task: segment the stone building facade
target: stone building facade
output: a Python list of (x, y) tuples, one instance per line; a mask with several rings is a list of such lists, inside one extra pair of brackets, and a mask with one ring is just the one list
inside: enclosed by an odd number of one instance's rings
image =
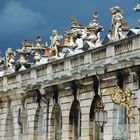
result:
[[(96, 140), (100, 139), (109, 140), (140, 140), (140, 60), (140, 36), (139, 34), (111, 43), (109, 43), (101, 47), (88, 50), (82, 53), (64, 58), (64, 59), (54, 61), (49, 63), (25, 70), (12, 73), (6, 73), (4, 76), (0, 77), (0, 140)], [(127, 115), (128, 110), (119, 104), (114, 103), (111, 99), (109, 95), (102, 94), (102, 98), (107, 112), (107, 122), (101, 130), (95, 123), (94, 110), (98, 100), (101, 96), (102, 89), (112, 88), (118, 86), (125, 91), (129, 89), (132, 93), (129, 104), (131, 108), (133, 117), (129, 119)]]

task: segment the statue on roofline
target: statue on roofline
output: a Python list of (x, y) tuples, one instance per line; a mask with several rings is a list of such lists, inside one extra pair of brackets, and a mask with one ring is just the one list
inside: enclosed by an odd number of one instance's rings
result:
[[(134, 9), (135, 12), (140, 12), (140, 4), (137, 4), (135, 8)], [(137, 29), (140, 29), (140, 20), (139, 18), (139, 23)]]
[(8, 48), (6, 52), (6, 65), (7, 71), (11, 72), (15, 70), (14, 68), (15, 60), (15, 56), (16, 56), (15, 52), (13, 52), (11, 48)]
[(60, 49), (60, 43), (59, 42), (61, 38), (62, 40), (62, 36), (60, 34), (59, 36), (57, 30), (53, 30), (52, 32), (52, 36), (50, 38), (51, 42), (50, 46), (49, 59), (51, 59), (56, 58), (56, 59), (60, 57), (59, 55)]
[(122, 34), (122, 24), (123, 16), (123, 12), (120, 8), (116, 6), (117, 7), (110, 8), (110, 12), (112, 15), (112, 20), (111, 31), (111, 35), (110, 40), (113, 41), (118, 40), (124, 38)]

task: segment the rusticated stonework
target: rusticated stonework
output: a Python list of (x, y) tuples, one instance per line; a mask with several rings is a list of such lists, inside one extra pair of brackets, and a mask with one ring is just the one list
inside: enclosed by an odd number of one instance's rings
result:
[[(139, 140), (140, 138), (140, 83), (140, 35), (135, 35), (135, 36), (126, 38), (119, 41), (110, 43), (98, 48), (91, 49), (81, 53), (59, 60), (53, 61), (43, 65), (38, 66), (25, 70), (9, 74), (9, 72), (0, 78), (0, 140), (98, 140), (100, 136), (105, 140)], [(109, 95), (102, 95), (102, 98), (105, 105), (105, 109), (107, 112), (107, 124), (100, 130), (94, 120), (94, 110), (97, 102), (103, 89), (116, 87), (117, 86), (126, 92), (129, 89), (132, 93), (130, 103), (131, 110), (134, 117), (132, 120), (127, 118), (127, 111), (123, 106), (119, 106), (112, 101)]]

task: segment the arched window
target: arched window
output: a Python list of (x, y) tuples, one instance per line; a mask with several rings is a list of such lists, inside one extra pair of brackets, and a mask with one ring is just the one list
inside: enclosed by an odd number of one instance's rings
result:
[(51, 119), (51, 124), (52, 128), (51, 132), (52, 132), (51, 138), (54, 140), (61, 140), (62, 138), (62, 116), (60, 107), (58, 103), (56, 103), (53, 108)]
[(119, 105), (115, 104), (114, 103), (113, 116), (113, 128), (112, 126), (113, 130), (113, 140), (127, 140), (129, 139), (128, 128), (128, 123), (126, 122), (128, 122), (126, 114), (126, 109), (123, 107)]
[(23, 110), (21, 116), (23, 127), (23, 134), (26, 134), (28, 132), (27, 123), (27, 114), (26, 110)]
[(22, 135), (22, 139), (24, 139), (22, 140), (27, 139), (28, 128), (27, 125), (27, 112), (24, 108), (21, 113), (21, 117), (22, 127), (21, 133)]
[(75, 99), (73, 102), (70, 113), (70, 124), (72, 132), (72, 139), (75, 140), (80, 140), (81, 138), (81, 114), (79, 101)]
[(7, 115), (6, 121), (5, 132), (5, 140), (10, 140), (8, 139), (13, 140), (14, 131), (13, 122), (13, 117), (12, 112), (9, 112)]
[(34, 123), (34, 140), (40, 140), (42, 137), (43, 123), (43, 109), (39, 106), (36, 111)]

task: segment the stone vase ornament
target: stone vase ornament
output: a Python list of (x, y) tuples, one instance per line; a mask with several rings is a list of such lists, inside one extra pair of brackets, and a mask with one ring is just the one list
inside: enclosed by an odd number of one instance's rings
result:
[(103, 30), (103, 26), (100, 25), (97, 21), (98, 15), (96, 11), (94, 11), (92, 17), (92, 21), (90, 22), (88, 27), (87, 28), (87, 34), (85, 38), (83, 39), (84, 43), (84, 46), (87, 42), (88, 46), (90, 46), (92, 48), (93, 47), (97, 47), (97, 42), (101, 41), (100, 40), (100, 31), (101, 33), (104, 29)]
[(27, 57), (30, 53), (30, 51), (26, 49), (22, 48), (23, 49), (18, 49), (17, 52), (20, 56), (19, 60), (18, 61), (19, 65), (21, 66), (19, 70), (19, 71), (24, 70), (26, 69), (25, 65), (27, 62)]
[(36, 65), (41, 65), (41, 61), (40, 63), (41, 57), (41, 49), (43, 48), (39, 47), (33, 47), (32, 49), (34, 56), (35, 65), (38, 66)]

